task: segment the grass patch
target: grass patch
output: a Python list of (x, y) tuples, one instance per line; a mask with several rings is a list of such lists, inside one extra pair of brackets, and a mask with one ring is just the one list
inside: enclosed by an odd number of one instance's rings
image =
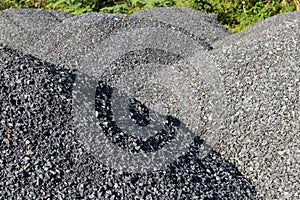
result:
[(116, 1), (110, 0), (1, 0), (0, 6), (0, 10), (11, 8), (36, 8), (60, 10), (66, 12), (70, 12), (77, 15), (78, 14), (94, 11), (95, 12), (105, 12), (123, 14), (130, 14), (139, 10), (156, 7), (183, 7), (196, 9), (206, 13), (210, 13), (215, 12), (218, 16), (218, 21), (225, 26), (231, 31), (235, 33), (247, 28), (260, 21), (272, 16), (286, 12), (300, 11), (300, 0), (223, 0), (120, 0)]

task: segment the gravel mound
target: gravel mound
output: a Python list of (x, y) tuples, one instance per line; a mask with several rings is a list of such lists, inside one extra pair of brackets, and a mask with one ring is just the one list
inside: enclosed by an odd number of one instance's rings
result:
[[(182, 44), (178, 38), (189, 38), (191, 44), (187, 44), (186, 39), (183, 39), (186, 44), (177, 47), (181, 50), (181, 55), (184, 51), (187, 56), (198, 46), (202, 46), (205, 49), (210, 50), (211, 46), (204, 40), (184, 29), (179, 27), (175, 27), (163, 22), (147, 19), (131, 17), (124, 15), (120, 15), (94, 13), (90, 13), (72, 17), (52, 26), (45, 17), (45, 27), (48, 22), (48, 26), (52, 29), (47, 29), (41, 33), (29, 33), (25, 32), (15, 39), (13, 35), (3, 33), (7, 39), (0, 41), (14, 47), (19, 48), (25, 52), (56, 64), (65, 64), (78, 67), (86, 64), (92, 60), (94, 65), (101, 65), (101, 62), (94, 62), (101, 60), (103, 55), (101, 52), (106, 50), (101, 47), (110, 44), (102, 44), (102, 41), (108, 37), (113, 37), (114, 33), (121, 34), (121, 30), (125, 32), (124, 34), (129, 34), (129, 30), (137, 30), (150, 29), (146, 33), (154, 35), (162, 40), (166, 40), (160, 45), (178, 41), (174, 44)], [(39, 18), (32, 14), (33, 21), (39, 21)], [(14, 30), (14, 25), (12, 32), (21, 32), (18, 30)], [(7, 30), (10, 30), (10, 24), (8, 24)], [(37, 39), (29, 39), (26, 37), (32, 37)], [(161, 30), (155, 30), (157, 26)], [(5, 11), (9, 13), (10, 9)], [(27, 44), (23, 43), (27, 40)], [(135, 38), (137, 40), (141, 39)]]
[(25, 51), (28, 49), (39, 40), (39, 38), (46, 34), (52, 28), (63, 21), (63, 20), (73, 16), (72, 14), (62, 12), (54, 10), (28, 9), (9, 9), (0, 11), (0, 43), (5, 43), (15, 48)]
[(195, 55), (194, 59), (198, 61), (198, 67), (206, 63), (219, 69), (224, 82), (224, 90), (226, 94), (226, 105), (227, 115), (224, 125), (224, 129), (220, 134), (220, 153), (237, 165), (238, 169), (257, 185), (257, 189), (260, 195), (267, 199), (295, 199), (299, 198), (299, 143), (299, 106), (300, 71), (299, 30), (300, 13), (290, 13), (270, 18), (264, 22), (258, 24), (247, 30), (220, 42), (224, 45), (211, 51), (204, 56)]
[[(66, 64), (71, 66), (80, 67), (90, 65), (100, 66), (104, 64), (101, 60), (108, 59), (107, 55), (114, 57), (114, 49), (119, 50), (122, 43), (118, 41), (117, 37), (127, 37), (132, 38), (132, 43), (140, 43), (140, 48), (149, 45), (150, 42), (154, 42), (160, 45), (167, 44), (173, 46), (177, 45), (177, 50), (180, 54), (189, 55), (193, 52), (195, 48), (208, 50), (212, 49), (208, 43), (194, 35), (179, 27), (171, 27), (171, 25), (158, 21), (131, 17), (123, 15), (107, 15), (107, 14), (99, 16), (94, 14), (88, 15), (86, 14), (81, 17), (75, 17), (80, 22), (69, 20), (65, 21), (57, 26), (41, 37), (40, 36), (39, 42), (35, 43), (27, 52), (35, 56), (37, 56), (55, 64)], [(145, 38), (149, 38), (152, 34), (152, 38), (144, 45)], [(145, 37), (141, 37), (140, 32), (146, 35)], [(165, 49), (171, 48), (166, 45)], [(111, 40), (111, 43), (106, 43)], [(114, 39), (108, 39), (114, 37)], [(151, 45), (155, 46), (156, 44)]]
[(207, 199), (280, 199), (299, 199), (299, 141), (297, 137), (299, 130), (299, 79), (299, 54), (299, 13), (288, 13), (270, 18), (240, 33), (232, 35), (210, 16), (190, 9), (158, 8), (139, 12), (131, 16), (95, 13), (90, 13), (74, 16), (57, 11), (11, 9), (0, 12), (0, 42), (8, 45), (0, 44), (0, 197), (8, 199)]
[(124, 14), (113, 14), (109, 13), (93, 12), (88, 12), (90, 13), (85, 13), (71, 17), (64, 20), (63, 21), (64, 24), (77, 24), (79, 26), (83, 24), (81, 23), (86, 23), (91, 24), (96, 23), (100, 21), (105, 17), (110, 16), (116, 16), (114, 17), (123, 16), (127, 16)]
[(1, 89), (1, 141), (0, 174), (1, 178), (0, 195), (9, 199), (27, 198), (34, 199), (40, 198), (61, 199), (97, 198), (104, 199), (118, 198), (131, 199), (162, 198), (166, 199), (181, 198), (185, 199), (196, 198), (226, 198), (252, 199), (256, 195), (253, 185), (246, 180), (232, 165), (221, 158), (219, 154), (211, 150), (208, 155), (203, 158), (199, 158), (199, 150), (204, 141), (197, 137), (191, 143), (189, 150), (182, 156), (178, 158), (165, 169), (146, 173), (132, 173), (117, 171), (104, 165), (87, 151), (86, 147), (81, 141), (77, 131), (73, 129), (71, 114), (72, 100), (72, 87), (76, 77), (74, 71), (66, 67), (56, 66), (1, 45), (0, 49)]
[[(189, 107), (185, 98), (193, 95), (193, 83), (189, 74), (194, 69), (184, 69), (185, 73), (181, 73), (181, 69), (171, 68), (172, 65), (191, 55), (196, 51), (207, 51), (211, 49), (204, 45), (202, 41), (181, 29), (175, 29), (167, 24), (157, 21), (151, 21), (139, 18), (127, 17), (119, 19), (114, 25), (111, 20), (107, 20), (110, 24), (108, 30), (113, 30), (113, 26), (118, 28), (101, 41), (100, 45), (81, 63), (83, 67), (79, 69), (86, 77), (75, 83), (80, 86), (74, 93), (80, 93), (76, 97), (75, 111), (80, 121), (79, 125), (86, 123), (81, 129), (83, 134), (81, 140), (87, 144), (92, 152), (104, 162), (108, 161), (110, 166), (124, 170), (142, 171), (157, 168), (161, 169), (168, 162), (159, 160), (159, 156), (173, 160), (181, 155), (193, 139), (195, 132), (203, 132), (203, 125), (197, 124), (183, 107)], [(86, 98), (89, 94), (94, 95), (97, 82), (99, 78), (111, 87), (118, 89), (117, 95), (122, 94), (114, 99), (118, 102), (113, 102), (110, 97), (111, 93), (102, 94), (102, 101), (108, 101), (101, 106), (106, 110), (99, 113), (121, 112), (121, 108), (125, 109), (118, 119), (114, 114), (113, 120), (120, 122), (130, 114), (127, 110), (129, 99), (134, 98), (141, 102), (154, 111), (152, 123), (144, 128), (136, 125), (130, 119), (123, 123), (123, 128), (118, 124), (106, 127), (107, 119), (111, 116), (105, 113), (102, 117), (102, 128), (113, 129), (112, 133), (100, 133), (95, 136), (95, 132), (99, 132), (96, 119), (86, 122), (93, 114), (94, 100), (93, 96), (88, 97), (92, 101), (86, 102)], [(154, 132), (158, 132), (157, 139), (161, 136), (160, 132), (166, 120), (170, 114), (180, 120), (180, 125), (176, 139), (172, 140), (173, 144), (167, 148), (147, 156), (147, 160), (141, 159), (146, 156), (142, 154), (138, 156), (128, 154), (120, 149), (115, 149), (107, 138), (108, 134), (115, 135), (111, 140), (118, 140), (119, 147), (126, 147), (130, 136), (126, 132), (135, 135), (130, 137), (135, 139), (130, 147), (135, 146), (144, 150), (150, 148), (148, 143), (159, 140), (149, 137)], [(196, 77), (197, 81), (209, 83), (211, 75), (201, 72), (204, 76)], [(204, 118), (204, 112), (207, 102), (201, 106), (203, 111), (202, 118)], [(189, 85), (190, 91), (185, 90), (182, 84)], [(194, 132), (186, 132), (188, 127)], [(116, 159), (111, 159), (111, 154), (115, 155)], [(143, 139), (134, 137), (140, 134)], [(157, 150), (161, 147), (152, 147)], [(92, 88), (82, 87), (88, 85)], [(182, 92), (187, 94), (182, 97)], [(211, 115), (216, 114), (212, 110)], [(172, 123), (168, 119), (167, 124)], [(161, 146), (165, 143), (160, 141)], [(188, 123), (187, 127), (183, 123)], [(207, 151), (211, 150), (203, 147)], [(170, 151), (173, 155), (168, 155)], [(86, 109), (88, 104), (90, 108)], [(115, 99), (123, 99), (118, 101)], [(179, 135), (187, 135), (182, 137)]]
[(139, 11), (132, 14), (132, 16), (158, 20), (173, 25), (171, 26), (181, 27), (186, 30), (195, 35), (196, 35), (210, 44), (212, 44), (216, 41), (224, 38), (232, 34), (225, 27), (219, 24), (216, 19), (218, 17), (214, 15), (209, 15), (193, 9), (185, 8), (180, 8), (165, 7), (161, 8), (153, 8)]
[[(171, 65), (176, 61), (171, 53), (155, 49), (146, 49), (139, 52), (130, 52), (130, 55), (126, 54), (109, 65), (96, 68), (87, 67), (85, 71), (92, 72), (80, 80), (77, 77), (79, 88), (74, 90), (76, 102), (73, 107), (76, 113), (75, 115), (80, 121), (79, 125), (83, 141), (87, 144), (92, 152), (104, 162), (109, 162), (111, 167), (117, 164), (114, 168), (138, 171), (160, 169), (186, 151), (196, 134), (210, 130), (210, 134), (218, 129), (219, 123), (212, 124), (212, 118), (222, 118), (216, 114), (218, 113), (211, 105), (221, 106), (223, 102), (219, 101), (210, 102), (211, 98), (203, 99), (192, 98), (197, 94), (213, 96), (213, 92), (216, 88), (209, 82), (213, 76), (206, 71), (198, 72), (191, 67), (184, 69)], [(102, 82), (99, 91), (100, 105), (97, 110), (99, 117), (86, 122), (93, 114), (93, 108), (97, 106), (93, 97), (96, 88), (99, 80), (95, 75), (98, 71), (103, 71), (99, 77)], [(144, 154), (136, 155), (126, 153), (122, 149), (114, 148), (108, 136), (112, 137), (114, 142), (125, 149), (129, 148), (131, 153), (134, 146), (139, 151), (150, 152), (149, 148), (159, 150), (146, 156), (146, 160), (143, 160)], [(126, 109), (132, 105), (136, 106), (140, 117), (131, 119), (125, 116), (133, 116), (135, 112)], [(200, 157), (205, 157), (210, 148), (203, 147)], [(190, 114), (193, 109), (199, 109), (198, 118)], [(104, 131), (100, 132), (96, 125), (98, 120)], [(172, 141), (166, 147), (162, 148), (170, 140)], [(116, 156), (117, 162), (110, 158)], [(200, 83), (195, 85), (195, 78)], [(142, 124), (136, 123), (139, 118)], [(217, 100), (221, 95), (213, 97)], [(175, 58), (180, 58), (175, 53)], [(128, 141), (133, 144), (128, 146)], [(168, 126), (167, 130), (162, 127)], [(113, 119), (113, 124), (109, 125)], [(110, 129), (115, 130), (110, 133)], [(191, 73), (194, 76), (192, 80)], [(170, 136), (161, 136), (167, 134)], [(107, 156), (112, 154), (115, 156)]]
[[(282, 35), (287, 34), (289, 34), (289, 26), (293, 25), (297, 30), (297, 26), (295, 26), (295, 20), (296, 22), (299, 18), (299, 12), (292, 12), (290, 13), (286, 13), (279, 15), (273, 16), (255, 24), (255, 25), (248, 28), (236, 34), (231, 35), (225, 38), (219, 40), (215, 42), (212, 46), (216, 48), (224, 46), (229, 46), (233, 44), (247, 41), (251, 42), (254, 38), (259, 37), (285, 37)], [(288, 29), (285, 30), (286, 26)], [(276, 30), (274, 33), (272, 31)]]

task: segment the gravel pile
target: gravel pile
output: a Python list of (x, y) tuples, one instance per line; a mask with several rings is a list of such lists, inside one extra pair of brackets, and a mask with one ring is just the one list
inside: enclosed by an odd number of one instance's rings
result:
[(0, 11), (0, 43), (5, 43), (10, 45), (11, 47), (19, 49), (23, 51), (27, 51), (32, 45), (39, 41), (39, 38), (44, 35), (49, 31), (55, 26), (60, 23), (65, 19), (72, 17), (73, 15), (69, 13), (66, 13), (54, 10), (49, 11), (38, 9), (10, 9), (6, 10)]
[[(7, 38), (0, 41), (13, 47), (20, 48), (25, 52), (56, 64), (64, 64), (80, 68), (84, 65), (89, 65), (92, 59), (95, 66), (104, 65), (101, 60), (114, 52), (106, 52), (117, 47), (114, 45), (125, 45), (118, 41), (113, 41), (121, 44), (108, 44), (102, 42), (110, 36), (112, 39), (105, 41), (115, 40), (111, 37), (128, 37), (133, 39), (136, 43), (140, 42), (143, 47), (148, 45), (143, 43), (146, 38), (150, 36), (140, 37), (140, 35), (152, 35), (151, 41), (149, 38), (149, 43), (154, 41), (160, 45), (159, 49), (165, 44), (176, 46), (177, 50), (181, 54), (189, 55), (197, 49), (211, 49), (210, 44), (200, 37), (181, 27), (173, 25), (153, 19), (139, 18), (132, 16), (107, 14), (105, 13), (89, 13), (72, 17), (54, 25), (50, 23), (51, 29), (38, 35), (38, 40), (35, 42), (31, 42), (29, 46), (23, 47), (24, 40), (16, 40), (8, 34), (3, 33)], [(35, 34), (30, 33), (27, 37), (35, 37)], [(140, 38), (133, 36), (138, 34)], [(171, 47), (165, 46), (165, 50)], [(47, 23), (47, 19), (42, 23)], [(156, 47), (156, 44), (151, 45)], [(27, 34), (25, 33), (25, 40)], [(216, 32), (216, 35), (220, 33)], [(155, 39), (161, 39), (160, 41)], [(121, 47), (116, 48), (121, 49)]]
[(226, 94), (226, 120), (224, 124), (224, 130), (220, 132), (220, 152), (222, 156), (235, 164), (247, 178), (257, 185), (257, 192), (266, 199), (299, 199), (300, 184), (299, 161), (300, 156), (299, 145), (299, 136), (300, 112), (299, 101), (300, 95), (299, 91), (300, 85), (300, 52), (299, 48), (300, 36), (300, 12), (294, 12), (275, 16), (255, 25), (249, 29), (220, 41), (213, 50), (201, 57), (197, 55), (193, 58), (198, 61), (198, 66), (205, 64), (219, 68), (224, 84), (224, 90)]
[[(91, 23), (63, 23), (51, 31), (40, 40), (42, 41), (33, 47), (33, 54), (54, 63), (62, 63), (77, 67), (94, 66), (100, 66), (113, 59), (115, 59), (129, 51), (133, 50), (133, 48), (141, 49), (149, 46), (149, 48), (153, 46), (157, 48), (168, 49), (173, 49), (177, 52), (186, 56), (192, 53), (194, 49), (211, 49), (209, 44), (184, 30), (177, 28), (171, 29), (171, 26), (162, 22), (151, 20), (137, 18), (121, 15), (105, 15), (101, 19), (97, 18)], [(40, 47), (45, 50), (35, 52)], [(86, 15), (87, 18), (94, 17), (91, 15)], [(120, 54), (116, 54), (123, 50)], [(83, 47), (78, 49), (78, 46)]]
[(203, 13), (193, 9), (187, 8), (174, 8), (170, 7), (168, 8), (155, 8), (143, 10), (133, 13), (132, 16), (134, 16), (151, 19), (155, 19), (172, 25), (181, 27), (193, 34), (196, 35), (210, 44), (212, 44), (217, 41), (231, 35), (231, 32), (217, 22), (217, 15), (210, 14), (210, 15)]
[(74, 129), (71, 116), (72, 100), (72, 86), (77, 77), (74, 71), (66, 67), (56, 66), (11, 49), (6, 46), (1, 45), (1, 121), (1, 182), (0, 186), (1, 196), (7, 199), (35, 199), (39, 198), (50, 199), (67, 199), (92, 198), (109, 199), (113, 198), (136, 199), (156, 198), (173, 199), (177, 197), (186, 199), (195, 198), (231, 198), (242, 199), (253, 198), (256, 194), (253, 185), (246, 180), (232, 164), (222, 159), (219, 154), (214, 151), (209, 151), (205, 157), (201, 157), (201, 147), (204, 141), (197, 137), (190, 141), (189, 150), (166, 167), (165, 169), (142, 173), (129, 173), (125, 171), (117, 171), (102, 164), (96, 155), (87, 150), (87, 145), (80, 140), (82, 134)]
[(74, 16), (55, 11), (13, 9), (0, 12), (0, 44), (0, 62), (0, 145), (0, 197), (7, 199), (207, 199), (275, 199), (281, 198), (299, 199), (299, 143), (297, 137), (299, 126), (299, 13), (290, 13), (273, 17), (260, 23), (241, 33), (232, 35), (211, 16), (190, 9), (158, 8), (139, 12), (130, 16), (99, 13), (90, 13)]
[[(299, 35), (299, 30), (297, 33), (297, 28), (299, 27), (299, 23), (297, 26), (297, 22), (299, 17), (299, 12), (293, 12), (291, 13), (286, 13), (268, 18), (236, 34), (231, 35), (225, 38), (219, 40), (212, 44), (213, 47), (216, 48), (223, 46), (229, 46), (236, 43), (247, 42), (245, 41), (251, 42), (254, 38), (259, 37), (266, 37), (264, 36), (273, 37), (279, 37), (283, 39), (285, 39), (284, 38), (283, 34), (287, 34), (287, 38), (289, 33), (288, 31), (289, 31), (292, 25), (293, 29), (293, 33), (294, 32)], [(272, 31), (276, 30), (274, 33)]]

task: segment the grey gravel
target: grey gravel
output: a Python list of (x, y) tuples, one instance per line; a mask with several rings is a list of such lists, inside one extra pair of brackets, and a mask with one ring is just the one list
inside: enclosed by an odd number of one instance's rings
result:
[[(211, 49), (210, 45), (203, 40), (178, 27), (174, 27), (159, 21), (137, 18), (121, 15), (109, 15), (102, 20), (96, 23), (84, 25), (80, 25), (80, 30), (76, 35), (71, 37), (67, 42), (67, 44), (60, 44), (53, 50), (46, 52), (47, 57), (49, 57), (53, 54), (55, 55), (66, 54), (65, 51), (69, 54), (75, 53), (72, 47), (75, 44), (80, 45), (84, 42), (83, 46), (87, 46), (88, 48), (83, 48), (81, 53), (76, 52), (75, 58), (79, 65), (88, 65), (92, 64), (95, 66), (100, 66), (106, 63), (102, 60), (111, 60), (119, 57), (114, 53), (122, 50), (126, 53), (126, 45), (130, 44), (131, 48), (129, 50), (133, 49), (134, 44), (139, 45), (135, 48), (144, 48), (148, 46), (153, 46), (166, 44), (171, 45), (171, 41), (176, 45), (177, 51), (181, 54), (189, 55), (196, 48), (209, 50)], [(63, 55), (68, 58), (68, 62), (74, 60), (68, 56), (70, 55)], [(62, 52), (60, 46), (67, 48)], [(169, 46), (165, 46), (164, 49), (169, 49)], [(56, 49), (60, 51), (54, 54)], [(60, 40), (54, 39), (54, 41), (62, 41)], [(151, 44), (151, 42), (156, 42), (156, 44)], [(147, 35), (151, 35), (152, 39)], [(121, 43), (127, 41), (125, 44)], [(86, 28), (82, 27), (81, 26), (86, 26)], [(144, 42), (148, 42), (145, 45)]]
[(86, 23), (91, 24), (96, 23), (100, 21), (105, 17), (110, 16), (116, 16), (114, 17), (123, 16), (127, 16), (124, 14), (113, 14), (109, 13), (95, 12), (87, 12), (89, 13), (84, 13), (79, 15), (73, 16), (74, 17), (64, 19), (62, 23), (66, 24), (68, 23), (73, 24), (82, 25), (82, 23)]
[[(212, 123), (212, 120), (222, 116), (216, 116), (217, 111), (211, 108), (211, 105), (222, 107), (223, 102), (219, 101), (212, 103), (203, 98), (198, 99), (197, 93), (203, 96), (212, 95), (212, 90), (221, 88), (212, 87), (210, 80), (213, 76), (213, 71), (206, 71), (199, 73), (192, 67), (184, 69), (172, 64), (181, 58), (177, 55), (155, 49), (146, 49), (143, 51), (133, 51), (124, 55), (107, 66), (103, 66), (93, 69), (86, 67), (85, 72), (92, 72), (86, 77), (82, 77), (83, 83), (75, 81), (79, 88), (72, 92), (80, 94), (73, 97), (76, 102), (73, 107), (77, 113), (76, 116), (81, 120), (80, 126), (86, 123), (86, 126), (80, 127), (82, 131), (82, 140), (86, 142), (90, 149), (92, 151), (105, 162), (109, 162), (117, 168), (128, 170), (130, 164), (130, 170), (141, 171), (145, 169), (163, 168), (166, 163), (168, 164), (185, 151), (196, 134), (201, 134), (210, 130), (208, 134), (211, 135), (211, 131), (217, 131), (219, 123)], [(171, 144), (159, 151), (159, 156), (154, 153), (147, 155), (146, 160), (143, 159), (144, 154), (132, 156), (128, 154), (120, 149), (114, 149), (111, 145), (111, 141), (106, 141), (104, 135), (115, 135), (113, 141), (124, 148), (127, 144), (124, 140), (137, 140), (131, 147), (139, 143), (140, 148), (147, 152), (149, 149), (145, 142), (140, 141), (139, 137), (147, 138), (148, 143), (156, 138), (148, 138), (155, 133), (160, 132), (166, 119), (171, 115), (176, 120), (167, 120), (172, 123), (179, 119), (178, 130), (174, 131), (176, 137), (172, 139)], [(128, 118), (131, 114), (126, 110), (133, 97), (152, 110), (149, 117), (150, 124), (137, 126), (135, 122)], [(97, 77), (95, 74), (102, 71), (100, 76), (102, 81), (104, 81), (110, 86), (102, 85), (102, 90), (99, 101), (102, 102), (97, 111), (101, 119), (101, 125), (106, 130), (95, 135), (95, 132), (100, 132), (96, 126), (97, 122), (95, 119), (89, 122), (85, 122), (93, 115), (94, 100), (93, 96), (88, 97), (95, 94), (94, 89), (97, 85)], [(106, 119), (110, 118), (110, 112), (113, 112), (113, 118), (116, 123), (115, 129)], [(207, 152), (212, 150), (204, 147), (199, 156), (205, 157)], [(199, 112), (197, 118), (193, 115), (196, 108)], [(114, 162), (111, 157), (116, 157), (118, 164), (110, 162)], [(158, 149), (165, 144), (162, 142), (159, 146), (153, 148)], [(110, 133), (110, 127), (115, 130)], [(195, 76), (192, 80), (191, 73)], [(86, 97), (91, 100), (86, 102)], [(133, 136), (122, 136), (125, 134)], [(214, 98), (223, 97), (220, 95)], [(90, 85), (91, 89), (85, 85)], [(132, 159), (135, 163), (130, 163)], [(174, 132), (172, 128), (170, 132)], [(162, 159), (157, 157), (162, 156)], [(211, 88), (206, 85), (207, 83)]]
[[(37, 27), (32, 32), (30, 22), (21, 20), (17, 26), (9, 21), (9, 13), (15, 10), (0, 11), (2, 32), (0, 43), (7, 43), (10, 47), (0, 44), (0, 145), (0, 197), (7, 199), (259, 199), (299, 199), (299, 77), (299, 13), (290, 13), (273, 17), (238, 34), (228, 35), (223, 40), (205, 39), (187, 24), (181, 25), (165, 17), (159, 17), (158, 21), (142, 18), (142, 12), (147, 17), (147, 11), (141, 11), (138, 18), (132, 16), (91, 13), (72, 17), (56, 11), (40, 11), (48, 16), (47, 12), (54, 13), (53, 22), (41, 19), (29, 9), (29, 19), (46, 28), (45, 34), (37, 34), (38, 40), (28, 45), (28, 33), (40, 33)], [(176, 154), (164, 168), (147, 171), (129, 172), (113, 168), (100, 158), (104, 153), (90, 147), (95, 141), (92, 136), (77, 128), (74, 124), (76, 105), (74, 97), (77, 87), (88, 86), (90, 80), (78, 79), (83, 74), (98, 79), (120, 91), (119, 97), (136, 99), (135, 104), (128, 104), (120, 98), (118, 105), (132, 109), (129, 114), (145, 115), (147, 108), (161, 116), (171, 115), (179, 120), (181, 131), (189, 130), (195, 134), (182, 155)], [(151, 134), (136, 131), (132, 123), (147, 123), (147, 115), (142, 118), (135, 118), (122, 124), (122, 119), (109, 119), (108, 122), (116, 122), (121, 128), (134, 131), (134, 136), (151, 138)], [(100, 110), (120, 117), (123, 113), (117, 109), (107, 110), (113, 102), (106, 90), (100, 90), (104, 95), (94, 104)], [(112, 132), (105, 137), (121, 148), (129, 150), (133, 145)], [(200, 24), (213, 28), (216, 21), (209, 16), (195, 11), (195, 19), (201, 18)], [(169, 17), (176, 13), (183, 17), (184, 9), (170, 9)], [(221, 28), (211, 32), (211, 38), (220, 38)], [(153, 144), (151, 149), (163, 148), (170, 142)], [(103, 131), (106, 124), (98, 118)], [(158, 119), (149, 124), (163, 124)], [(173, 126), (163, 139), (172, 133)], [(210, 149), (204, 154), (203, 147)], [(20, 48), (26, 53), (11, 48)], [(142, 145), (141, 150), (149, 150)], [(104, 98), (106, 106), (102, 107)]]
[(55, 66), (11, 49), (6, 46), (1, 45), (1, 74), (1, 151), (0, 174), (1, 178), (0, 191), (0, 196), (10, 199), (26, 198), (75, 199), (83, 198), (116, 199), (155, 199), (162, 198), (167, 199), (180, 198), (184, 199), (199, 198), (208, 198), (253, 199), (256, 194), (253, 186), (237, 171), (233, 165), (223, 160), (217, 152), (213, 151), (203, 158), (199, 158), (199, 146), (204, 142), (199, 138), (191, 142), (191, 147), (185, 155), (178, 158), (165, 169), (146, 173), (129, 173), (115, 170), (103, 165), (93, 154), (89, 153), (80, 139), (79, 133), (73, 130), (71, 114), (71, 99), (72, 85), (76, 77), (72, 70), (65, 67)]
[[(46, 33), (40, 36), (38, 41), (34, 43), (26, 49), (21, 49), (25, 52), (41, 58), (47, 61), (57, 64), (66, 64), (70, 66), (81, 67), (88, 64), (103, 65), (101, 61), (103, 56), (109, 55), (106, 51), (111, 51), (111, 48), (115, 48), (117, 44), (107, 44), (103, 43), (103, 40), (116, 35), (114, 34), (123, 34), (127, 38), (126, 34), (131, 34), (129, 30), (137, 32), (138, 30), (144, 34), (152, 34), (152, 41), (160, 42), (160, 45), (173, 43), (178, 44), (176, 48), (182, 53), (184, 52), (188, 55), (193, 52), (195, 48), (211, 50), (211, 46), (203, 39), (180, 27), (175, 27), (166, 23), (154, 20), (132, 17), (124, 15), (100, 14), (91, 13), (78, 16), (74, 16), (74, 20), (68, 19), (58, 24)], [(9, 45), (21, 42), (8, 37), (7, 41), (2, 42)], [(140, 33), (131, 33), (134, 34), (142, 34)], [(155, 40), (156, 38), (161, 40)]]
[(220, 134), (220, 152), (223, 157), (236, 164), (243, 174), (256, 184), (258, 193), (265, 199), (299, 199), (300, 184), (299, 145), (299, 104), (300, 64), (299, 37), (300, 29), (299, 25), (300, 13), (296, 12), (272, 17), (256, 25), (245, 31), (229, 37), (224, 40), (213, 50), (208, 53), (201, 53), (193, 58), (198, 61), (200, 66), (206, 63), (219, 69), (223, 78), (227, 104), (226, 102), (227, 117), (224, 123), (224, 129)]
[[(231, 35), (225, 38), (219, 40), (215, 42), (212, 46), (216, 48), (223, 46), (229, 46), (233, 44), (247, 41), (251, 42), (254, 38), (259, 37), (272, 36), (277, 33), (277, 38), (278, 37), (284, 37), (285, 34), (289, 35), (289, 29), (285, 29), (293, 25), (295, 29), (296, 27), (297, 29), (297, 23), (295, 27), (295, 22), (299, 17), (299, 12), (292, 12), (290, 13), (286, 13), (268, 18), (260, 22), (257, 22), (255, 25), (248, 28), (236, 34)], [(273, 34), (273, 29), (278, 30), (274, 33)], [(278, 35), (279, 34), (281, 34), (281, 36)], [(280, 32), (279, 30), (281, 30), (281, 33)]]
[(38, 41), (40, 37), (44, 35), (57, 24), (61, 23), (63, 20), (73, 16), (72, 14), (54, 10), (30, 9), (9, 9), (0, 11), (0, 43), (4, 43), (8, 44), (12, 47), (25, 51)]
[(216, 41), (224, 38), (232, 34), (231, 32), (217, 22), (217, 15), (213, 14), (206, 14), (196, 10), (188, 8), (181, 8), (163, 7), (161, 8), (153, 8), (139, 11), (132, 14), (132, 16), (141, 17), (143, 18), (154, 19), (168, 23), (174, 26), (181, 27), (190, 32), (198, 36), (206, 41), (210, 44), (212, 44)]

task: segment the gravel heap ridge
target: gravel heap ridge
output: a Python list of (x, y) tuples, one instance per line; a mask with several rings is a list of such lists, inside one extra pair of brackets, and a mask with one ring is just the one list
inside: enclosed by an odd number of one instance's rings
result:
[(300, 54), (299, 50), (300, 14), (296, 12), (271, 17), (238, 34), (232, 34), (217, 22), (214, 17), (191, 9), (167, 8), (156, 8), (138, 12), (130, 16), (101, 13), (88, 13), (76, 16), (58, 11), (49, 11), (34, 9), (11, 9), (0, 12), (0, 199), (262, 199), (299, 199), (300, 184), (299, 145)]
[[(209, 15), (190, 8), (174, 8), (170, 7), (168, 8), (156, 8), (143, 10), (133, 13), (132, 16), (142, 17), (143, 18), (154, 19), (165, 22), (174, 26), (179, 26), (185, 29), (191, 33), (196, 35), (211, 44), (230, 35), (232, 33), (217, 22), (217, 15)], [(213, 32), (215, 34), (210, 34)]]
[(5, 43), (10, 45), (11, 47), (25, 51), (38, 41), (40, 37), (44, 35), (54, 27), (57, 24), (61, 23), (63, 20), (73, 16), (72, 14), (62, 12), (53, 10), (49, 11), (38, 9), (8, 9), (0, 12), (0, 19), (1, 17), (0, 26), (0, 39), (1, 43)]

